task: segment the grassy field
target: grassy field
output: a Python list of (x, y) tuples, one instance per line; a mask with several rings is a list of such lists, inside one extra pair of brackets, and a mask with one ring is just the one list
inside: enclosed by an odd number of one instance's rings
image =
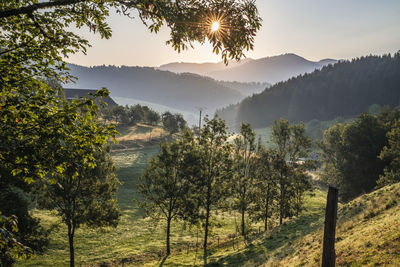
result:
[[(115, 228), (92, 229), (84, 227), (77, 230), (75, 242), (76, 266), (159, 266), (164, 256), (165, 223), (161, 220), (146, 218), (133, 200), (137, 198), (136, 187), (137, 179), (148, 163), (148, 159), (158, 153), (158, 139), (138, 140), (134, 143), (135, 133), (148, 134), (153, 128), (140, 127), (124, 130), (125, 136), (130, 135), (131, 139), (125, 139), (124, 147), (118, 147), (112, 154), (115, 162), (119, 167), (118, 176), (122, 183), (118, 193), (118, 200), (122, 213), (119, 225)], [(231, 235), (235, 233), (239, 222), (239, 215), (235, 213), (223, 213), (213, 214), (210, 244), (209, 266), (318, 266), (321, 255), (321, 246), (326, 192), (325, 188), (317, 188), (315, 192), (306, 196), (304, 211), (297, 217), (287, 221), (281, 226), (277, 226), (267, 233), (258, 232), (262, 225), (253, 224), (249, 240), (236, 239), (234, 245)], [(400, 262), (400, 212), (399, 198), (400, 185), (398, 184), (361, 197), (345, 205), (340, 205), (337, 235), (337, 257), (339, 266), (391, 265), (395, 262)], [(171, 235), (172, 255), (164, 262), (164, 266), (202, 266), (202, 229), (194, 226), (190, 227), (182, 222), (174, 222)], [(69, 254), (66, 229), (54, 212), (34, 210), (34, 215), (40, 218), (45, 227), (53, 229), (49, 248), (43, 255), (39, 255), (33, 260), (18, 262), (18, 266), (68, 266)]]
[[(346, 204), (339, 207), (338, 216), (336, 238), (336, 244), (337, 266), (400, 266), (400, 183), (394, 185), (385, 187), (372, 193), (361, 196)], [(292, 245), (298, 248), (297, 251), (278, 261), (278, 266), (319, 266), (319, 262), (321, 255), (321, 251), (320, 247), (322, 232), (322, 228), (305, 236)], [(273, 261), (266, 263), (266, 266), (272, 265)]]
[[(77, 230), (75, 242), (76, 260), (77, 266), (84, 265), (116, 265), (124, 263), (134, 266), (140, 264), (151, 265), (161, 260), (163, 256), (165, 235), (164, 228), (164, 223), (154, 219), (145, 218), (143, 213), (137, 206), (133, 200), (137, 197), (136, 192), (136, 182), (143, 169), (147, 164), (149, 158), (158, 152), (158, 144), (149, 144), (141, 148), (134, 150), (114, 152), (113, 156), (119, 168), (118, 176), (122, 183), (118, 193), (118, 201), (123, 214), (117, 228), (92, 229), (84, 227)], [(39, 217), (47, 228), (53, 228), (49, 249), (42, 255), (38, 255), (35, 259), (17, 263), (22, 266), (67, 266), (69, 257), (66, 228), (54, 212), (49, 211), (33, 210), (35, 216)], [(200, 245), (202, 237), (201, 230), (196, 227), (191, 227), (179, 222), (173, 224), (172, 234), (172, 249), (174, 254), (184, 250), (191, 253), (195, 252), (196, 242)], [(216, 241), (219, 236), (222, 244), (226, 236), (235, 231), (235, 216), (231, 214), (220, 214), (214, 216), (214, 223), (211, 235), (211, 240)]]
[[(117, 174), (122, 183), (118, 192), (118, 202), (122, 212), (120, 222), (117, 228), (110, 228), (92, 229), (84, 227), (77, 230), (75, 240), (76, 266), (114, 265), (129, 264), (133, 266), (149, 264), (160, 261), (163, 257), (165, 242), (164, 222), (156, 219), (144, 218), (144, 213), (139, 209), (134, 201), (137, 197), (136, 190), (137, 180), (143, 170), (147, 165), (149, 158), (157, 154), (159, 139), (138, 139), (136, 134), (147, 135), (151, 132), (160, 131), (152, 127), (140, 126), (123, 130), (124, 138), (111, 155), (119, 169)], [(40, 219), (45, 227), (53, 230), (50, 236), (50, 245), (47, 251), (42, 255), (38, 255), (32, 260), (18, 262), (18, 266), (68, 266), (69, 252), (66, 228), (53, 211), (33, 210), (33, 214)], [(174, 222), (172, 230), (172, 250), (174, 254), (185, 249), (191, 253), (196, 251), (196, 243), (200, 245), (202, 238), (202, 230), (195, 227), (190, 227), (181, 222)], [(216, 242), (219, 236), (222, 243), (226, 236), (235, 232), (235, 225), (236, 217), (232, 214), (220, 214), (214, 216), (213, 225), (211, 235), (211, 240)]]

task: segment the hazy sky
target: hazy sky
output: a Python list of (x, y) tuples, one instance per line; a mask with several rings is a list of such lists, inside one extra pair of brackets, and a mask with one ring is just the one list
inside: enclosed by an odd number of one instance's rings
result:
[[(400, 50), (400, 0), (257, 0), (256, 3), (263, 21), (261, 30), (257, 34), (254, 51), (246, 52), (247, 57), (258, 58), (288, 53), (295, 53), (310, 60), (319, 60), (324, 58), (349, 59), (363, 55), (374, 54), (394, 53)], [(194, 49), (179, 54), (164, 43), (169, 39), (168, 29), (164, 27), (158, 34), (150, 33), (138, 18), (133, 20), (114, 14), (108, 19), (113, 30), (113, 37), (109, 40), (103, 40), (85, 31), (80, 32), (91, 41), (92, 47), (88, 49), (87, 55), (77, 54), (70, 57), (67, 61), (85, 66), (99, 65), (158, 66), (166, 63), (183, 61), (188, 62), (215, 62), (220, 61), (220, 57), (212, 54), (211, 45), (196, 45)]]

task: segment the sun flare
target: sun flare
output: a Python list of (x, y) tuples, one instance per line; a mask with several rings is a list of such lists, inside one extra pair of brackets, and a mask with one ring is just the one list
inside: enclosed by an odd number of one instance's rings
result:
[(211, 31), (214, 32), (218, 31), (220, 27), (220, 23), (217, 21), (216, 21), (212, 23), (211, 27)]

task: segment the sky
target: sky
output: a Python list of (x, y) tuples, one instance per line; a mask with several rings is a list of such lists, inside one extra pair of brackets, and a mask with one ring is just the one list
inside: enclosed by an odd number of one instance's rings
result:
[[(262, 29), (257, 34), (254, 50), (247, 52), (246, 56), (254, 59), (288, 53), (294, 53), (313, 61), (327, 58), (340, 59), (348, 59), (371, 54), (377, 54), (394, 53), (400, 50), (400, 0), (255, 0), (262, 20)], [(73, 55), (66, 59), (69, 62), (85, 66), (104, 65), (149, 66), (155, 67), (172, 62), (217, 62), (221, 60), (220, 56), (213, 54), (210, 44), (196, 45), (194, 49), (190, 49), (179, 54), (171, 47), (164, 44), (169, 38), (169, 30), (164, 26), (158, 34), (152, 33), (142, 24), (139, 18), (132, 19), (116, 14), (111, 14), (109, 22), (114, 34), (111, 39), (105, 40), (85, 30), (76, 31), (90, 41), (92, 47), (88, 48), (86, 56), (82, 53)]]

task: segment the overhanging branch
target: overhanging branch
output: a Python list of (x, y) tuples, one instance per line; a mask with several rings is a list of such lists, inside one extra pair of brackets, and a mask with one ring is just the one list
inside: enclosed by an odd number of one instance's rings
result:
[(43, 2), (23, 7), (10, 9), (2, 10), (0, 10), (0, 19), (23, 14), (31, 14), (35, 11), (41, 9), (50, 8), (60, 6), (65, 6), (83, 2), (85, 2), (88, 0), (54, 0), (56, 1), (47, 2)]

